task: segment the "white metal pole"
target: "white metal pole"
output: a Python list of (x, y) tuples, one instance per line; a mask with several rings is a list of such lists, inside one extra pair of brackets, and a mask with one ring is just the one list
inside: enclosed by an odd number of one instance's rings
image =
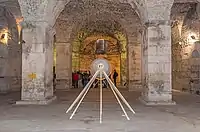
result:
[[(110, 82), (110, 81), (107, 80), (107, 77), (106, 79), (108, 82), (113, 93), (116, 98), (116, 100), (117, 100), (119, 104), (127, 119), (128, 120), (130, 120), (130, 118), (129, 118), (127, 113), (124, 108), (121, 102), (113, 88)], [(105, 73), (104, 74), (106, 77)]]
[(87, 89), (89, 89), (90, 84), (92, 84), (96, 78), (99, 72), (99, 70), (98, 70), (91, 79), (88, 83), (84, 88), (77, 98), (75, 100), (71, 105), (66, 112), (67, 113), (71, 110), (78, 101), (79, 99), (80, 101), (81, 96), (84, 94)]
[[(79, 107), (81, 103), (90, 89), (91, 86), (94, 81), (94, 79), (90, 79), (92, 80), (87, 84), (89, 84), (87, 89), (85, 93), (83, 95), (76, 107), (72, 114), (71, 114), (70, 118), (71, 120)], [(97, 74), (96, 76), (93, 77), (96, 78)], [(98, 70), (97, 72), (99, 72)]]
[(102, 101), (103, 103), (102, 98), (103, 100), (103, 95), (102, 82), (103, 77), (102, 76), (102, 68), (100, 71), (100, 123), (102, 123), (102, 117), (103, 111), (102, 113), (103, 109), (102, 111), (103, 107), (102, 109), (103, 106)]
[(110, 79), (107, 74), (103, 71), (103, 72), (105, 76), (111, 84), (113, 87), (115, 91), (119, 96), (122, 100), (127, 106), (130, 110), (131, 111), (135, 114), (135, 112), (126, 100), (119, 91)]

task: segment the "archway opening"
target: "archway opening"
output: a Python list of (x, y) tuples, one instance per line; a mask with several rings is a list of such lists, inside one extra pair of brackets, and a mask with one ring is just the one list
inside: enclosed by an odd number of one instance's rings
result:
[[(102, 2), (97, 1), (83, 2), (70, 1), (65, 7), (57, 19), (55, 26), (56, 30), (56, 76), (59, 83), (63, 85), (61, 89), (71, 88), (72, 80), (71, 81), (73, 71), (84, 71), (89, 70), (89, 66), (92, 60), (93, 60), (99, 56), (95, 56), (94, 47), (94, 43), (99, 39), (103, 39), (109, 44), (108, 49), (109, 50), (105, 56), (112, 63), (114, 68), (116, 68), (119, 74), (118, 81), (118, 85), (129, 88), (129, 90), (133, 90), (137, 87), (141, 88), (142, 82), (141, 78), (142, 74), (141, 61), (141, 33), (142, 29), (141, 22), (137, 14), (133, 8), (129, 4), (114, 2), (112, 4), (108, 4), (106, 1)], [(85, 61), (87, 57), (87, 62)]]
[[(117, 80), (118, 86), (124, 85), (126, 84), (127, 70), (127, 52), (126, 48), (127, 42), (126, 38), (123, 33), (116, 31), (115, 31), (114, 35), (105, 34), (101, 33), (91, 33), (93, 34), (86, 36), (88, 37), (82, 36), (83, 32), (77, 33), (81, 36), (79, 36), (74, 40), (72, 48), (72, 71), (79, 71), (81, 72), (90, 71), (90, 68), (91, 64), (95, 59), (102, 58), (102, 57), (108, 60), (111, 65), (111, 69), (114, 70), (114, 69), (118, 72), (118, 76)], [(104, 40), (107, 46), (106, 47), (106, 52), (102, 55), (100, 55), (95, 52), (96, 50), (96, 42), (99, 40)]]

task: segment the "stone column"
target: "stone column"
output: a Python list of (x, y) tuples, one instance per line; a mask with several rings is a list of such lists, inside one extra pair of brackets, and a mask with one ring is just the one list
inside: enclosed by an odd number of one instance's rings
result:
[(128, 53), (128, 87), (130, 91), (138, 90), (141, 89), (141, 45), (139, 41), (138, 41), (138, 35), (136, 35), (137, 37), (134, 37), (134, 40), (130, 41), (129, 39), (129, 44), (127, 45)]
[[(46, 37), (46, 43), (44, 49), (45, 47), (44, 53), (45, 51), (45, 63), (46, 61), (45, 65), (46, 69), (45, 67), (45, 84), (47, 89), (45, 95), (48, 97), (52, 97), (54, 93), (53, 86), (53, 81), (54, 77), (53, 72), (54, 56), (54, 36), (56, 33), (55, 29), (51, 28), (53, 27), (48, 27), (46, 30), (46, 34), (45, 39)], [(55, 100), (55, 97), (54, 98)]]
[(56, 65), (57, 84), (59, 84), (55, 87), (58, 89), (66, 90), (70, 90), (70, 89), (72, 86), (72, 53), (71, 44), (67, 42), (63, 42), (61, 43), (57, 42), (56, 45), (57, 54)]
[(158, 105), (175, 104), (172, 100), (172, 80), (171, 63), (172, 65), (171, 58), (171, 30), (170, 21), (162, 20), (157, 20), (153, 21), (153, 20), (145, 24), (146, 25), (146, 29), (143, 38), (144, 36), (143, 49), (143, 63), (144, 67), (143, 68), (144, 76), (143, 85), (144, 91), (141, 100), (145, 102), (148, 105)]
[(16, 102), (16, 104), (43, 104), (41, 105), (47, 104), (57, 98), (53, 95), (53, 75), (52, 73), (53, 63), (50, 62), (54, 59), (48, 56), (53, 53), (51, 48), (53, 44), (51, 40), (52, 39), (49, 33), (48, 34), (49, 28), (48, 23), (44, 22), (25, 21), (24, 23), (23, 21), (23, 34), (22, 53), (22, 84), (21, 97), (21, 101)]

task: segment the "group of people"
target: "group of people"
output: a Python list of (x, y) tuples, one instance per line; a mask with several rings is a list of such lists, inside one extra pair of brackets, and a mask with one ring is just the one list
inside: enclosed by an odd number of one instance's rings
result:
[(75, 88), (79, 88), (81, 84), (83, 88), (84, 87), (85, 87), (90, 80), (91, 79), (91, 75), (90, 71), (86, 71), (82, 72), (78, 71), (77, 72), (73, 72), (72, 75), (72, 84), (74, 87)]
[[(77, 72), (73, 72), (72, 75), (72, 84), (74, 88), (84, 88), (90, 80), (92, 77), (91, 73), (89, 72), (91, 71), (83, 71), (85, 72), (75, 71)], [(116, 71), (115, 69), (112, 78), (113, 76), (113, 80), (116, 87), (117, 84), (117, 80), (118, 74)], [(106, 88), (107, 88), (108, 83), (107, 82), (106, 80), (103, 80), (104, 84), (103, 82), (103, 87)], [(98, 84), (98, 80), (95, 80), (94, 84), (92, 85), (95, 87), (99, 86), (96, 84)], [(109, 77), (111, 78), (111, 74)]]

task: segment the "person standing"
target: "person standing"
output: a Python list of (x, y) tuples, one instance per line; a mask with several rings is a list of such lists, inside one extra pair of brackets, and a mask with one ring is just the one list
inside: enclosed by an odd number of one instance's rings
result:
[(74, 84), (74, 88), (78, 88), (78, 85), (79, 75), (77, 71), (76, 74), (75, 72), (73, 76)]
[(54, 65), (53, 67), (53, 87), (54, 93), (56, 90), (56, 69)]
[(116, 86), (117, 83), (116, 83), (118, 75), (119, 74), (115, 71), (117, 70), (114, 70), (113, 78), (115, 86)]

